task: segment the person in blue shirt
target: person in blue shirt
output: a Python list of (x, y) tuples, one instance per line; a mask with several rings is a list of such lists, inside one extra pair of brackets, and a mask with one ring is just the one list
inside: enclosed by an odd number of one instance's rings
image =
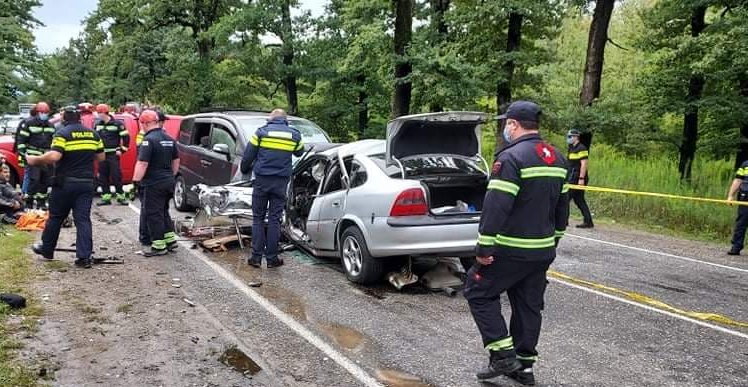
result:
[[(251, 255), (248, 259), (248, 264), (257, 268), (261, 267), (262, 257), (266, 259), (268, 269), (283, 265), (283, 261), (278, 255), (278, 245), (280, 238), (280, 222), (286, 199), (286, 191), (292, 171), (292, 155), (301, 156), (304, 150), (300, 132), (288, 124), (286, 112), (281, 109), (275, 109), (271, 113), (266, 125), (258, 129), (247, 145), (240, 167), (241, 173), (246, 174), (253, 172), (255, 176), (252, 198), (253, 223), (252, 232), (252, 250)], [(268, 222), (266, 230), (264, 224), (266, 217)]]

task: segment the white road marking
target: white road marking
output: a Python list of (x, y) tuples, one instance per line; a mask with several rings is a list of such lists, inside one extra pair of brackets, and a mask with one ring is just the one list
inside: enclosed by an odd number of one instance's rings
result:
[(748, 334), (726, 328), (673, 313), (656, 308), (602, 292), (558, 279), (549, 277), (548, 280), (554, 282), (580, 290), (591, 293), (617, 301), (671, 317), (684, 321), (690, 322), (697, 325), (746, 339), (748, 339)]
[(703, 264), (739, 272), (748, 273), (748, 269), (746, 269), (730, 266), (715, 263), (671, 254), (647, 249), (630, 246), (613, 242), (606, 241), (572, 234), (566, 233), (565, 236), (568, 236), (589, 241), (600, 243), (622, 248), (625, 248), (641, 252), (658, 255), (690, 262)]
[[(343, 368), (359, 381), (368, 387), (383, 387), (385, 386), (351, 360), (339, 352), (326, 342), (294, 319), (289, 315), (280, 310), (269, 301), (218, 264), (210, 260), (198, 252), (190, 248), (189, 244), (185, 242), (179, 242), (183, 249), (199, 259), (216, 273), (222, 277), (232, 285), (276, 318), (282, 322), (289, 328), (323, 353)], [(130, 203), (129, 208), (139, 214), (140, 210)]]

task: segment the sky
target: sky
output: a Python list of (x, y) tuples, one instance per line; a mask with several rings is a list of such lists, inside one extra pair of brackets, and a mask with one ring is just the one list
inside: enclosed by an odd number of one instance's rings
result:
[[(77, 37), (81, 34), (82, 30), (81, 20), (96, 8), (98, 0), (42, 0), (42, 6), (36, 9), (34, 14), (45, 26), (35, 30), (36, 45), (41, 53), (46, 54), (51, 53), (67, 44), (70, 39)], [(315, 17), (322, 14), (327, 0), (300, 0), (302, 9), (310, 10)]]

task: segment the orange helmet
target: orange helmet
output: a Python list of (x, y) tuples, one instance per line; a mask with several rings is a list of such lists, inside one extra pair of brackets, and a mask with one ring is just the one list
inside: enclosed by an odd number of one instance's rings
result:
[(98, 104), (96, 107), (96, 112), (99, 113), (103, 113), (105, 114), (110, 112), (110, 108), (108, 105), (104, 104)]
[(152, 110), (146, 110), (141, 113), (139, 118), (139, 122), (144, 124), (149, 123), (158, 122), (159, 118), (158, 113)]
[(35, 106), (35, 110), (39, 113), (48, 113), (50, 112), (50, 108), (48, 104), (45, 102), (38, 102)]

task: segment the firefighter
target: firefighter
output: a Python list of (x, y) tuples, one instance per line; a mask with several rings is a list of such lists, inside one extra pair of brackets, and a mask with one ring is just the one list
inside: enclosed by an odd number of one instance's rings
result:
[(56, 164), (49, 206), (49, 217), (45, 225), (41, 241), (32, 246), (33, 251), (47, 259), (52, 259), (62, 225), (72, 209), (76, 230), (76, 267), (91, 268), (93, 241), (90, 214), (95, 187), (94, 168), (94, 160), (104, 161), (104, 149), (103, 144), (97, 133), (81, 124), (79, 111), (71, 106), (65, 110), (63, 116), (64, 128), (56, 133), (52, 142), (51, 150), (39, 156), (27, 156), (28, 165), (33, 166)]
[[(728, 201), (740, 201), (744, 202), (748, 201), (748, 161), (744, 161), (738, 169), (729, 190), (727, 198)], [(746, 231), (748, 227), (748, 206), (740, 205), (737, 210), (738, 214), (736, 219), (734, 232), (731, 242), (732, 246), (727, 255), (739, 255), (744, 246), (744, 242)]]
[[(28, 174), (24, 160), (18, 149), (18, 138), (19, 140), (18, 134), (22, 128), (25, 124), (26, 120), (22, 120), (19, 124), (16, 130), (14, 138), (13, 153), (17, 154), (19, 167), (24, 168), (24, 175), (23, 180), (21, 184), (21, 191), (23, 195), (25, 203), (28, 194), (29, 178), (30, 175)], [(38, 115), (36, 105), (30, 109), (29, 116), (30, 118)]]
[[(534, 102), (516, 101), (509, 106), (505, 114), (498, 118), (504, 120), (503, 136), (508, 145), (499, 152), (493, 165), (480, 221), (476, 263), (468, 272), (464, 293), (490, 358), (488, 367), (475, 375), (482, 381), (504, 374), (527, 386), (535, 384), (532, 367), (538, 356), (536, 349), (541, 327), (541, 313), (546, 282), (546, 272), (556, 255), (556, 247), (566, 228), (568, 219), (567, 178), (566, 160), (555, 148), (544, 141), (538, 133), (541, 110)], [(509, 330), (501, 313), (500, 294), (507, 291), (512, 312)]]
[(123, 123), (113, 118), (110, 114), (110, 109), (108, 105), (104, 104), (100, 104), (96, 106), (98, 118), (95, 124), (95, 129), (104, 143), (105, 151), (105, 161), (99, 164), (99, 184), (102, 189), (101, 201), (97, 205), (111, 205), (112, 195), (109, 186), (114, 184), (117, 202), (124, 205), (128, 203), (127, 198), (122, 187), (120, 157), (123, 153), (128, 151), (128, 146), (130, 142), (129, 134)]
[[(580, 140), (580, 131), (576, 129), (571, 129), (567, 134), (568, 154), (568, 158), (570, 165), (570, 174), (569, 183), (585, 186), (589, 183), (588, 164), (589, 150)], [(583, 223), (576, 226), (578, 228), (593, 228), (594, 226), (589, 208), (585, 199), (585, 191), (572, 189), (569, 195), (581, 212), (583, 216)]]
[[(19, 161), (25, 163), (28, 156), (35, 156), (42, 155), (50, 149), (55, 131), (54, 126), (49, 123), (49, 113), (50, 109), (47, 103), (40, 102), (35, 105), (36, 115), (28, 118), (22, 122), (16, 135), (16, 145), (19, 155)], [(27, 166), (25, 172), (28, 176), (27, 201), (27, 208), (47, 209), (48, 190), (50, 186), (52, 170), (48, 165), (38, 165), (36, 166)]]
[(138, 160), (135, 167), (133, 181), (137, 183), (141, 194), (141, 213), (145, 212), (151, 245), (151, 249), (143, 254), (148, 257), (164, 255), (177, 247), (177, 240), (169, 210), (169, 203), (173, 196), (174, 179), (179, 167), (179, 160), (175, 141), (164, 131), (159, 123), (158, 113), (152, 110), (145, 110), (140, 115), (139, 122), (146, 134), (138, 150)]
[[(141, 210), (140, 212), (139, 229), (139, 240), (142, 246), (147, 246), (151, 245), (151, 239), (148, 231), (147, 224), (146, 212)], [(137, 182), (133, 182), (133, 187), (130, 193), (131, 198), (138, 196), (140, 203), (144, 202), (141, 194), (143, 190), (139, 190)], [(167, 118), (161, 111), (157, 111), (159, 127), (163, 128)], [(136, 138), (136, 143), (138, 147), (141, 144), (145, 133), (141, 128)]]
[(94, 105), (85, 101), (84, 103), (80, 103), (77, 107), (80, 113), (81, 117), (81, 124), (88, 128), (94, 129), (96, 118), (94, 115)]
[[(280, 220), (286, 201), (286, 191), (292, 171), (292, 155), (303, 155), (303, 146), (300, 132), (296, 129), (289, 126), (286, 114), (282, 109), (275, 109), (271, 113), (266, 125), (259, 128), (251, 138), (247, 146), (241, 162), (240, 169), (244, 175), (253, 170), (255, 177), (252, 196), (253, 223), (252, 230), (252, 250), (251, 255), (248, 259), (248, 264), (257, 268), (261, 267), (262, 257), (266, 259), (268, 269), (283, 265), (283, 261), (278, 255), (278, 245), (280, 238)], [(268, 224), (265, 230), (266, 213)]]

